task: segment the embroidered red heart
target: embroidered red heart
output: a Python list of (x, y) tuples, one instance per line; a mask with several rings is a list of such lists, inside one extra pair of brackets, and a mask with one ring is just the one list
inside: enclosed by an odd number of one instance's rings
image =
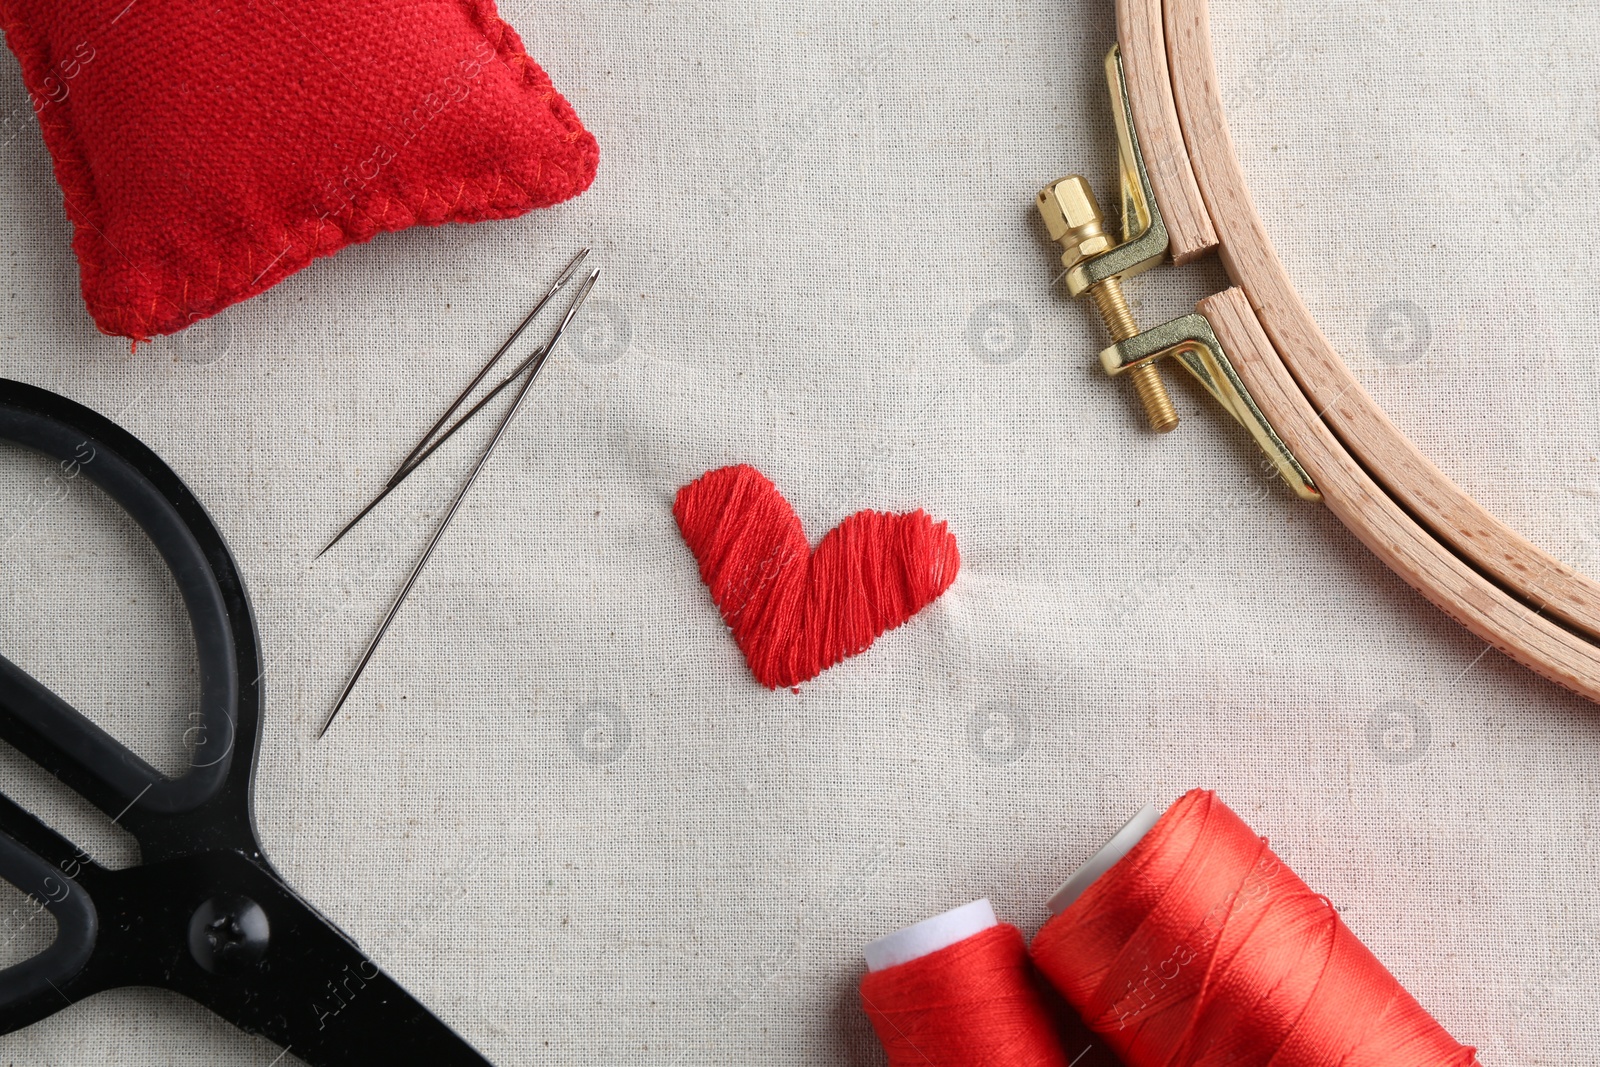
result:
[(678, 491), (673, 510), (682, 535), (700, 563), (700, 573), (757, 679), (769, 688), (792, 687), (865, 650), (883, 633), (901, 625), (937, 598), (952, 584), (961, 565), (956, 541), (943, 522), (936, 523), (922, 511), (899, 515), (864, 510), (846, 519), (811, 550), (798, 517), (773, 483), (751, 466), (741, 465), (710, 472)]

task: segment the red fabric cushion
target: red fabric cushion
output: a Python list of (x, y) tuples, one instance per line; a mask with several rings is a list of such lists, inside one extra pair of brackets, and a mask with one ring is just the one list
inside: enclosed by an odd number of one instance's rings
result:
[(390, 229), (514, 216), (573, 197), (591, 183), (599, 157), (596, 142), (489, 0), (23, 0), (0, 0), (0, 27), (20, 61), (73, 223), (85, 302), (101, 331), (137, 339), (174, 331), (268, 288), (315, 259)]

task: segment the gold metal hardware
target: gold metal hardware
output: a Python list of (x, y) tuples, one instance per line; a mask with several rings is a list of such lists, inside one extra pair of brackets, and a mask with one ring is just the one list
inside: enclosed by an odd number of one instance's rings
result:
[(1105, 220), (1087, 180), (1078, 174), (1059, 180), (1040, 192), (1037, 205), (1052, 240), (1062, 247), (1067, 289), (1076, 298), (1091, 297), (1112, 337), (1113, 345), (1101, 354), (1102, 365), (1110, 376), (1128, 375), (1154, 432), (1165, 433), (1177, 427), (1178, 417), (1155, 364), (1171, 355), (1249, 432), (1288, 485), (1303, 499), (1321, 500), (1315, 484), (1264, 416), (1235, 370), (1209, 322), (1200, 313), (1189, 315), (1142, 333), (1123, 294), (1122, 282), (1165, 260), (1171, 243), (1152, 189), (1133, 120), (1120, 48), (1114, 46), (1106, 57), (1106, 68), (1117, 135), (1122, 208), (1121, 241), (1116, 241), (1105, 231)]
[[(1053, 240), (1063, 247), (1062, 264), (1068, 271), (1069, 289), (1077, 297), (1091, 296), (1114, 342), (1124, 342), (1139, 336), (1140, 330), (1122, 291), (1121, 278), (1114, 273), (1092, 281), (1083, 270), (1083, 264), (1108, 255), (1118, 247), (1104, 231), (1104, 216), (1086, 178), (1074, 174), (1051, 185), (1039, 194), (1039, 209)], [(1180, 420), (1155, 364), (1142, 364), (1129, 373), (1152, 430), (1160, 435), (1173, 431)], [(1074, 277), (1083, 283), (1082, 290), (1073, 286)], [(1125, 240), (1127, 221), (1131, 216), (1124, 214)]]
[(1109, 375), (1136, 374), (1164, 357), (1173, 356), (1251, 435), (1291, 489), (1302, 499), (1319, 502), (1323, 497), (1306, 471), (1274, 430), (1239, 377), (1206, 317), (1198, 313), (1184, 316), (1107, 348), (1101, 354), (1102, 365)]

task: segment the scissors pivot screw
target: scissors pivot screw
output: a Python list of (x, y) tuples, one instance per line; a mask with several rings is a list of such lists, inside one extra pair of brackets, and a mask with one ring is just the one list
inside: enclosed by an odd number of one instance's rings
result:
[(188, 931), (188, 945), (195, 962), (209, 973), (221, 976), (236, 976), (250, 972), (265, 956), (270, 941), (270, 926), (266, 913), (260, 905), (246, 896), (224, 895), (211, 898), (199, 906), (191, 918)]
[(200, 502), (170, 467), (125, 430), (87, 408), (44, 390), (0, 378), (0, 440), (74, 465), (149, 537), (181, 596), (194, 637), (200, 687), (199, 723), (217, 754), (169, 778), (0, 653), (0, 738), (133, 835), (144, 863), (106, 868), (6, 795), (11, 783), (0, 783), (0, 880), (15, 886), (55, 920), (51, 945), (18, 964), (0, 963), (0, 1048), (7, 1036), (101, 992), (126, 986), (155, 986), (187, 997), (245, 1033), (268, 1039), (309, 1067), (492, 1067), (489, 1061), (389, 977), (355, 943), (282, 880), (263, 854), (254, 816), (254, 781), (262, 714), (262, 662), (255, 620), (232, 554)]

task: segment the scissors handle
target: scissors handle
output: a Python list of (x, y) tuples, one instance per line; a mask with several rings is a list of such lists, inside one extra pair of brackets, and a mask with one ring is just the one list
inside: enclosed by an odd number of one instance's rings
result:
[[(26, 899), (7, 925), (7, 941), (48, 913), (56, 920), (57, 936), (46, 950), (0, 971), (0, 1018), (15, 1017), (21, 1025), (51, 1015), (62, 1006), (60, 987), (68, 984), (81, 972), (94, 951), (99, 928), (98, 913), (90, 897), (66, 872), (75, 869), (75, 849), (19, 806), (0, 795), (0, 855), (0, 878), (25, 893)], [(29, 839), (26, 845), (9, 834), (18, 831)]]
[(267, 1037), (313, 1067), (388, 1067), (402, 1063), (424, 1063), (441, 1067), (490, 1067), (489, 1061), (384, 973), (343, 933), (286, 885), (262, 856), (229, 851), (198, 854), (116, 871), (86, 864), (73, 882), (0, 834), (0, 876), (30, 878), (53, 911), (88, 905), (87, 926), (72, 915), (75, 933), (69, 942), (60, 937), (42, 958), (28, 998), (0, 997), (0, 1032), (7, 1032), (101, 991), (135, 984), (172, 990), (201, 1003), (246, 1032)]
[[(119, 426), (64, 398), (14, 382), (0, 381), (0, 439), (17, 443), (56, 460), (65, 479), (84, 478), (100, 487), (143, 529), (167, 565), (188, 611), (196, 647), (201, 687), (200, 734), (226, 743), (230, 758), (197, 760), (180, 778), (166, 778), (21, 669), (0, 655), (0, 735), (134, 833), (146, 853), (167, 851), (158, 829), (153, 836), (142, 832), (171, 816), (194, 812), (223, 792), (234, 769), (248, 780), (254, 745), (235, 752), (234, 740), (247, 732), (254, 741), (255, 721), (240, 726), (239, 709), (246, 704), (254, 714), (257, 705), (241, 699), (241, 659), (257, 662), (253, 628), (231, 557), (203, 509), (169, 467)], [(235, 809), (247, 808), (248, 782), (234, 781)], [(237, 633), (240, 624), (252, 632)]]
[(57, 938), (44, 953), (0, 972), (0, 1034), (9, 1033), (98, 992), (127, 985), (154, 986), (185, 994), (248, 1032), (267, 1036), (313, 1067), (374, 1067), (399, 1063), (486, 1067), (489, 1062), (389, 978), (347, 937), (285, 885), (262, 854), (255, 832), (251, 800), (261, 704), (259, 647), (242, 581), (219, 531), (178, 476), (136, 438), (102, 417), (58, 395), (0, 379), (0, 437), (59, 460), (63, 477), (91, 480), (135, 520), (167, 564), (188, 610), (200, 663), (202, 746), (183, 775), (167, 779), (21, 669), (0, 656), (0, 736), (132, 832), (140, 847), (142, 865), (114, 871), (100, 866), (17, 804), (0, 794), (0, 878), (27, 892), (36, 910), (56, 917)]

